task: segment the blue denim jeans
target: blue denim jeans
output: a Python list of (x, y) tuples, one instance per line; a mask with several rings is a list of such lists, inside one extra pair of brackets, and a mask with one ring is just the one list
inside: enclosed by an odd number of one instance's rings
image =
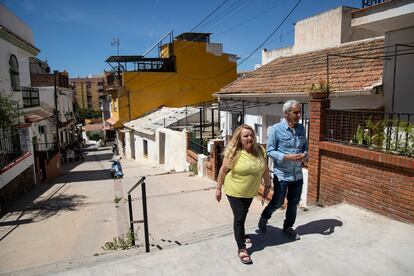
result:
[(270, 219), (273, 213), (282, 206), (284, 202), (284, 198), (287, 197), (288, 203), (286, 212), (286, 216), (283, 227), (285, 229), (293, 226), (295, 222), (296, 218), (297, 210), (297, 206), (299, 203), (301, 195), (303, 183), (303, 179), (295, 181), (279, 181), (275, 175), (274, 177), (274, 193), (272, 198), (270, 202), (263, 211), (261, 215), (266, 220)]

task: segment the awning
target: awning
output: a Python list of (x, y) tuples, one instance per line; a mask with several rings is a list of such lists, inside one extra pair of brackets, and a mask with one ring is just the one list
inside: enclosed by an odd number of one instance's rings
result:
[(115, 125), (118, 120), (115, 119), (111, 117), (112, 118), (107, 119), (106, 122), (113, 126), (114, 125)]
[(31, 111), (25, 114), (24, 117), (26, 123), (33, 123), (38, 122), (44, 120), (53, 116), (53, 114), (43, 110), (34, 110), (36, 111)]
[(113, 128), (117, 128), (122, 127), (122, 123), (118, 120), (112, 117), (108, 119), (105, 121), (113, 127)]

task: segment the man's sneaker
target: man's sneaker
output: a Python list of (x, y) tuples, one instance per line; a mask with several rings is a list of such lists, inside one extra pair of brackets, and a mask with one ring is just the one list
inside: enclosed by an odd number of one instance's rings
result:
[(284, 233), (288, 236), (293, 240), (300, 240), (300, 235), (295, 232), (292, 227), (288, 227), (290, 228), (283, 229), (283, 233)]
[(260, 231), (264, 233), (266, 232), (267, 222), (267, 220), (262, 217), (261, 216), (258, 224), (258, 226)]

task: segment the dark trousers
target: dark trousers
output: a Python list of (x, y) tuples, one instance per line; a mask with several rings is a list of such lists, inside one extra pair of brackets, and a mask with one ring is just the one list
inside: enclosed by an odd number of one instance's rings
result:
[(233, 212), (234, 218), (233, 226), (235, 239), (239, 250), (240, 249), (246, 248), (245, 239), (245, 228), (244, 226), (247, 214), (253, 198), (240, 198), (234, 197), (227, 195), (231, 208)]
[(285, 197), (287, 197), (288, 204), (286, 212), (286, 216), (283, 227), (285, 229), (293, 226), (295, 222), (296, 218), (297, 210), (297, 206), (299, 203), (301, 195), (303, 183), (303, 179), (295, 181), (279, 181), (275, 175), (273, 180), (274, 186), (274, 193), (272, 199), (263, 211), (261, 215), (266, 220), (270, 219), (273, 213), (283, 205)]

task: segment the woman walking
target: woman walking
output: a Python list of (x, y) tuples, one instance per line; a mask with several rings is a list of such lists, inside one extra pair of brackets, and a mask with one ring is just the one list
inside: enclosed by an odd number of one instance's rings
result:
[(270, 186), (269, 176), (269, 172), (267, 167), (265, 150), (257, 144), (256, 137), (253, 129), (247, 125), (241, 125), (236, 130), (226, 149), (224, 160), (219, 172), (215, 196), (217, 201), (220, 202), (222, 195), (222, 187), (224, 184), (224, 191), (228, 199), (233, 212), (234, 218), (233, 226), (235, 239), (237, 244), (240, 261), (245, 264), (252, 264), (251, 259), (246, 249), (246, 238), (244, 225), (249, 208), (253, 199), (258, 193), (260, 183), (263, 176), (266, 188), (264, 193), (266, 194)]

